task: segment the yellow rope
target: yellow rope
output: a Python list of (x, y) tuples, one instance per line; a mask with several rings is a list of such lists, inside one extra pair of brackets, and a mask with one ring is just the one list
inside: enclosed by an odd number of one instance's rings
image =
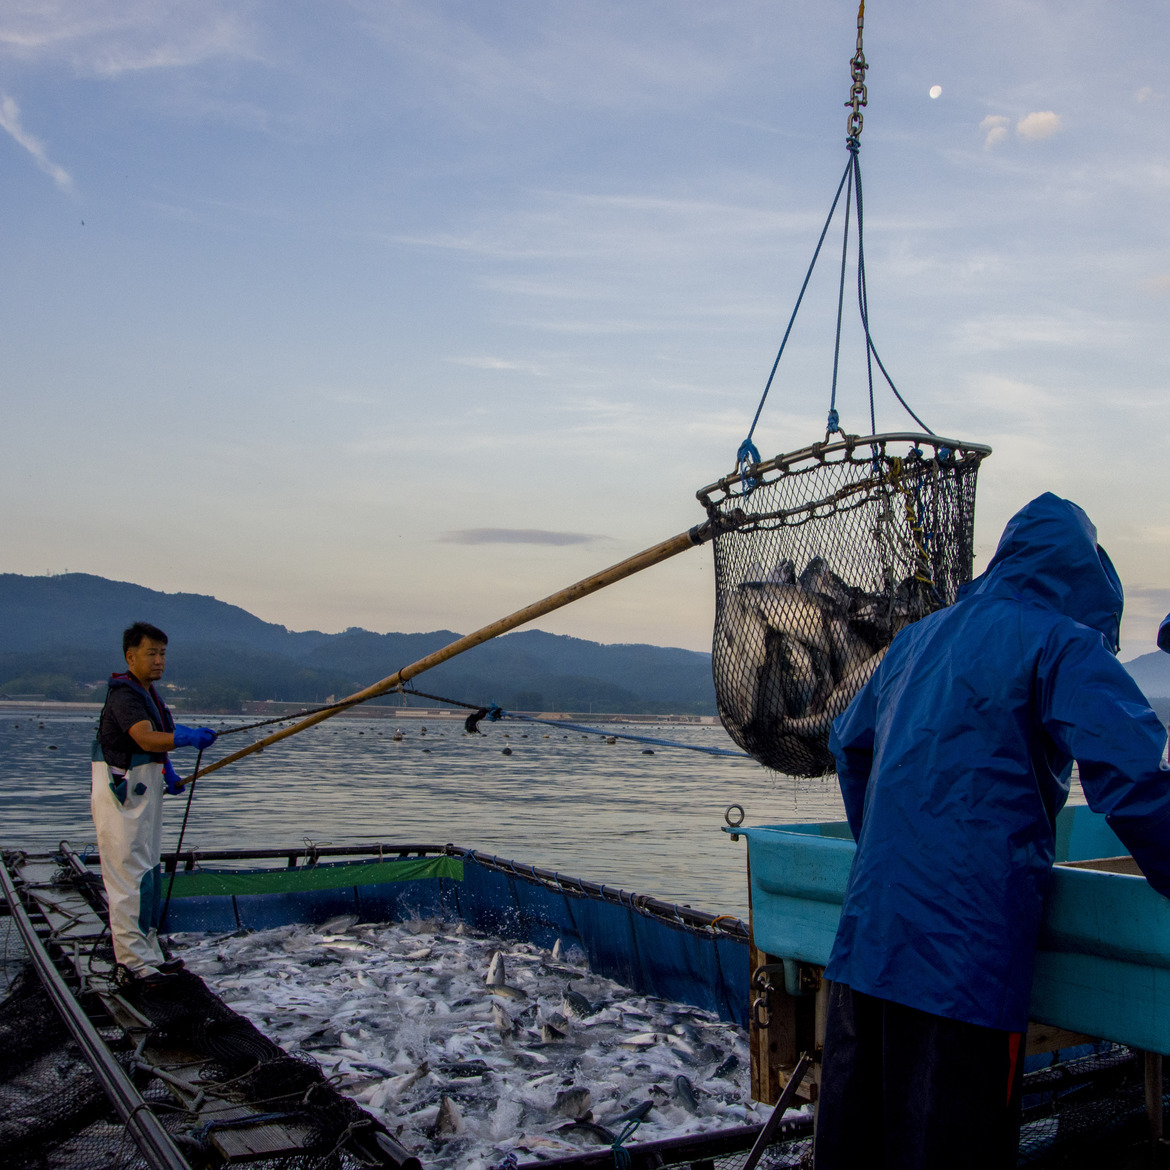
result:
[(891, 470), (887, 478), (888, 482), (902, 494), (907, 523), (917, 556), (917, 563), (914, 570), (915, 580), (933, 586), (934, 582), (930, 567), (930, 561), (925, 545), (924, 532), (920, 521), (915, 512), (912, 494), (902, 481), (903, 471), (903, 458), (895, 456), (890, 457)]

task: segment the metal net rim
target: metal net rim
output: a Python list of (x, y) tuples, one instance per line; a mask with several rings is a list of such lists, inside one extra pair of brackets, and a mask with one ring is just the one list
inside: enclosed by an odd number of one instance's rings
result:
[(734, 499), (742, 500), (758, 488), (772, 484), (785, 477), (817, 469), (828, 463), (867, 463), (877, 458), (884, 461), (893, 454), (889, 449), (892, 445), (903, 445), (907, 448), (904, 458), (929, 447), (933, 453), (927, 460), (937, 460), (942, 467), (976, 466), (993, 451), (989, 445), (905, 431), (864, 436), (846, 435), (834, 442), (824, 441), (753, 464), (747, 465), (700, 489), (695, 496), (709, 513), (718, 512)]

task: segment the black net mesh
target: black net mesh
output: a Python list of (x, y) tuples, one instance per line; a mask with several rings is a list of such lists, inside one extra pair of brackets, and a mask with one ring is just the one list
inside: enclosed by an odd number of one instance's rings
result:
[(251, 1022), (228, 1007), (194, 974), (184, 971), (160, 981), (130, 982), (122, 992), (153, 1025), (150, 1044), (197, 1053), (210, 1061), (201, 1070), (201, 1081), (218, 1097), (249, 1103), (299, 1131), (304, 1154), (293, 1159), (282, 1159), (279, 1165), (324, 1168), (349, 1164), (349, 1153), (342, 1148), (352, 1136), (372, 1138), (379, 1127), (372, 1117), (333, 1087), (316, 1062), (305, 1056), (290, 1055), (262, 1034)]
[(720, 717), (733, 739), (762, 764), (794, 776), (823, 776), (835, 767), (827, 746), (830, 726), (873, 672), (894, 635), (907, 624), (954, 601), (959, 587), (971, 578), (976, 477), (986, 449), (918, 436), (876, 436), (814, 447), (764, 463), (751, 472), (758, 480), (747, 492), (737, 475), (699, 493), (715, 525), (716, 617), (713, 643), (713, 670)]
[[(1022, 1119), (1017, 1167), (1038, 1170), (1142, 1170), (1164, 1163), (1151, 1158), (1156, 1152), (1149, 1139), (1141, 1055), (1120, 1045), (1107, 1050), (1030, 1073), (1024, 1078)], [(698, 1134), (667, 1152), (629, 1146), (629, 1170), (743, 1170), (753, 1143), (750, 1136), (741, 1137), (733, 1149), (723, 1133)], [(813, 1170), (812, 1124), (808, 1119), (786, 1120), (758, 1163), (761, 1170)], [(541, 1163), (550, 1170), (561, 1165), (567, 1170), (602, 1170), (605, 1159), (600, 1153), (589, 1166), (581, 1156)], [(882, 1166), (880, 1138), (875, 1135), (873, 1162), (860, 1165)], [(1170, 1097), (1166, 1097), (1163, 1108), (1170, 1109)]]
[[(150, 1170), (151, 1164), (140, 1152), (46, 992), (11, 916), (0, 918), (0, 1168), (12, 1170)], [(207, 1095), (248, 1104), (263, 1114), (274, 1115), (298, 1133), (299, 1150), (247, 1161), (256, 1170), (351, 1170), (378, 1163), (367, 1150), (379, 1125), (359, 1106), (336, 1091), (314, 1060), (286, 1053), (218, 999), (193, 975), (182, 973), (161, 981), (128, 983), (122, 993), (153, 1026), (150, 1042), (201, 1055)], [(105, 1013), (96, 995), (79, 996), (98, 1034), (193, 1168), (223, 1165), (212, 1144), (213, 1130), (206, 1117), (188, 1111), (136, 1054), (124, 1031)], [(81, 993), (69, 964), (58, 965), (75, 996)], [(107, 934), (90, 947), (112, 959)], [(365, 1154), (350, 1147), (356, 1141), (368, 1147)]]
[[(30, 963), (21, 967), (7, 985), (7, 994), (0, 1004), (0, 1164), (7, 1170), (44, 1170), (49, 1167), (82, 1170), (117, 1167), (127, 1170), (149, 1170), (105, 1095), (100, 1084), (64, 1026)], [(145, 1097), (164, 1109), (169, 1108), (169, 1094), (157, 1084), (142, 1086)], [(105, 1037), (111, 1043), (120, 1032), (115, 1029)], [(17, 933), (3, 928), (6, 942)]]

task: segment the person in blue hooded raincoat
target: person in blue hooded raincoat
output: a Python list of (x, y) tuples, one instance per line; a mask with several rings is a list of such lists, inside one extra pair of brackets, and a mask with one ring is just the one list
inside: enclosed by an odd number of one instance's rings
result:
[(1116, 656), (1123, 599), (1122, 586), (1087, 514), (1070, 502), (1045, 493), (1013, 516), (985, 573), (963, 589), (957, 602), (899, 633), (874, 675), (834, 725), (830, 741), (850, 827), (858, 845), (826, 978), (831, 981), (815, 1149), (816, 1170), (1015, 1166), (1022, 1051), (1042, 908), (1055, 850), (1054, 822), (1069, 793), (1071, 763), (1076, 760), (1086, 801), (1107, 820), (1156, 890), (1170, 897), (1170, 774), (1162, 762), (1167, 733)]
[(141, 978), (157, 977), (181, 963), (167, 961), (156, 936), (160, 924), (162, 803), (164, 792), (177, 793), (183, 785), (166, 754), (174, 748), (187, 746), (203, 750), (214, 742), (217, 734), (209, 728), (195, 729), (176, 724), (154, 685), (165, 671), (167, 635), (150, 623), (136, 622), (123, 633), (123, 651), (128, 670), (111, 675), (92, 754), (91, 777), (91, 802), (116, 961), (131, 975)]

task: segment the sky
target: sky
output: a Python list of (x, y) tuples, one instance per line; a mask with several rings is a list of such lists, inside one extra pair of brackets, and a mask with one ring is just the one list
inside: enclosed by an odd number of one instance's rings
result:
[[(694, 492), (733, 469), (846, 159), (844, 134), (857, 11), (851, 0), (424, 0), (6, 0), (0, 17), (0, 572), (89, 572), (162, 590), (207, 593), (294, 629), (472, 630), (704, 520)], [(1009, 515), (1043, 490), (1074, 498), (1092, 517), (1127, 586), (1122, 658), (1148, 652), (1170, 601), (1170, 487), (1165, 434), (1170, 399), (1166, 3), (1044, 0), (870, 0), (865, 31), (869, 98), (861, 141), (870, 326), (900, 392), (937, 433), (993, 446), (980, 476), (975, 569), (985, 564)], [(596, 640), (709, 648), (713, 615), (711, 552), (697, 549), (537, 622), (539, 628)], [(819, 265), (754, 438), (765, 457), (822, 439), (830, 389), (837, 253)], [(856, 314), (847, 317), (838, 405), (846, 431), (869, 430)], [(878, 399), (878, 430), (902, 430), (911, 422), (888, 393)]]

